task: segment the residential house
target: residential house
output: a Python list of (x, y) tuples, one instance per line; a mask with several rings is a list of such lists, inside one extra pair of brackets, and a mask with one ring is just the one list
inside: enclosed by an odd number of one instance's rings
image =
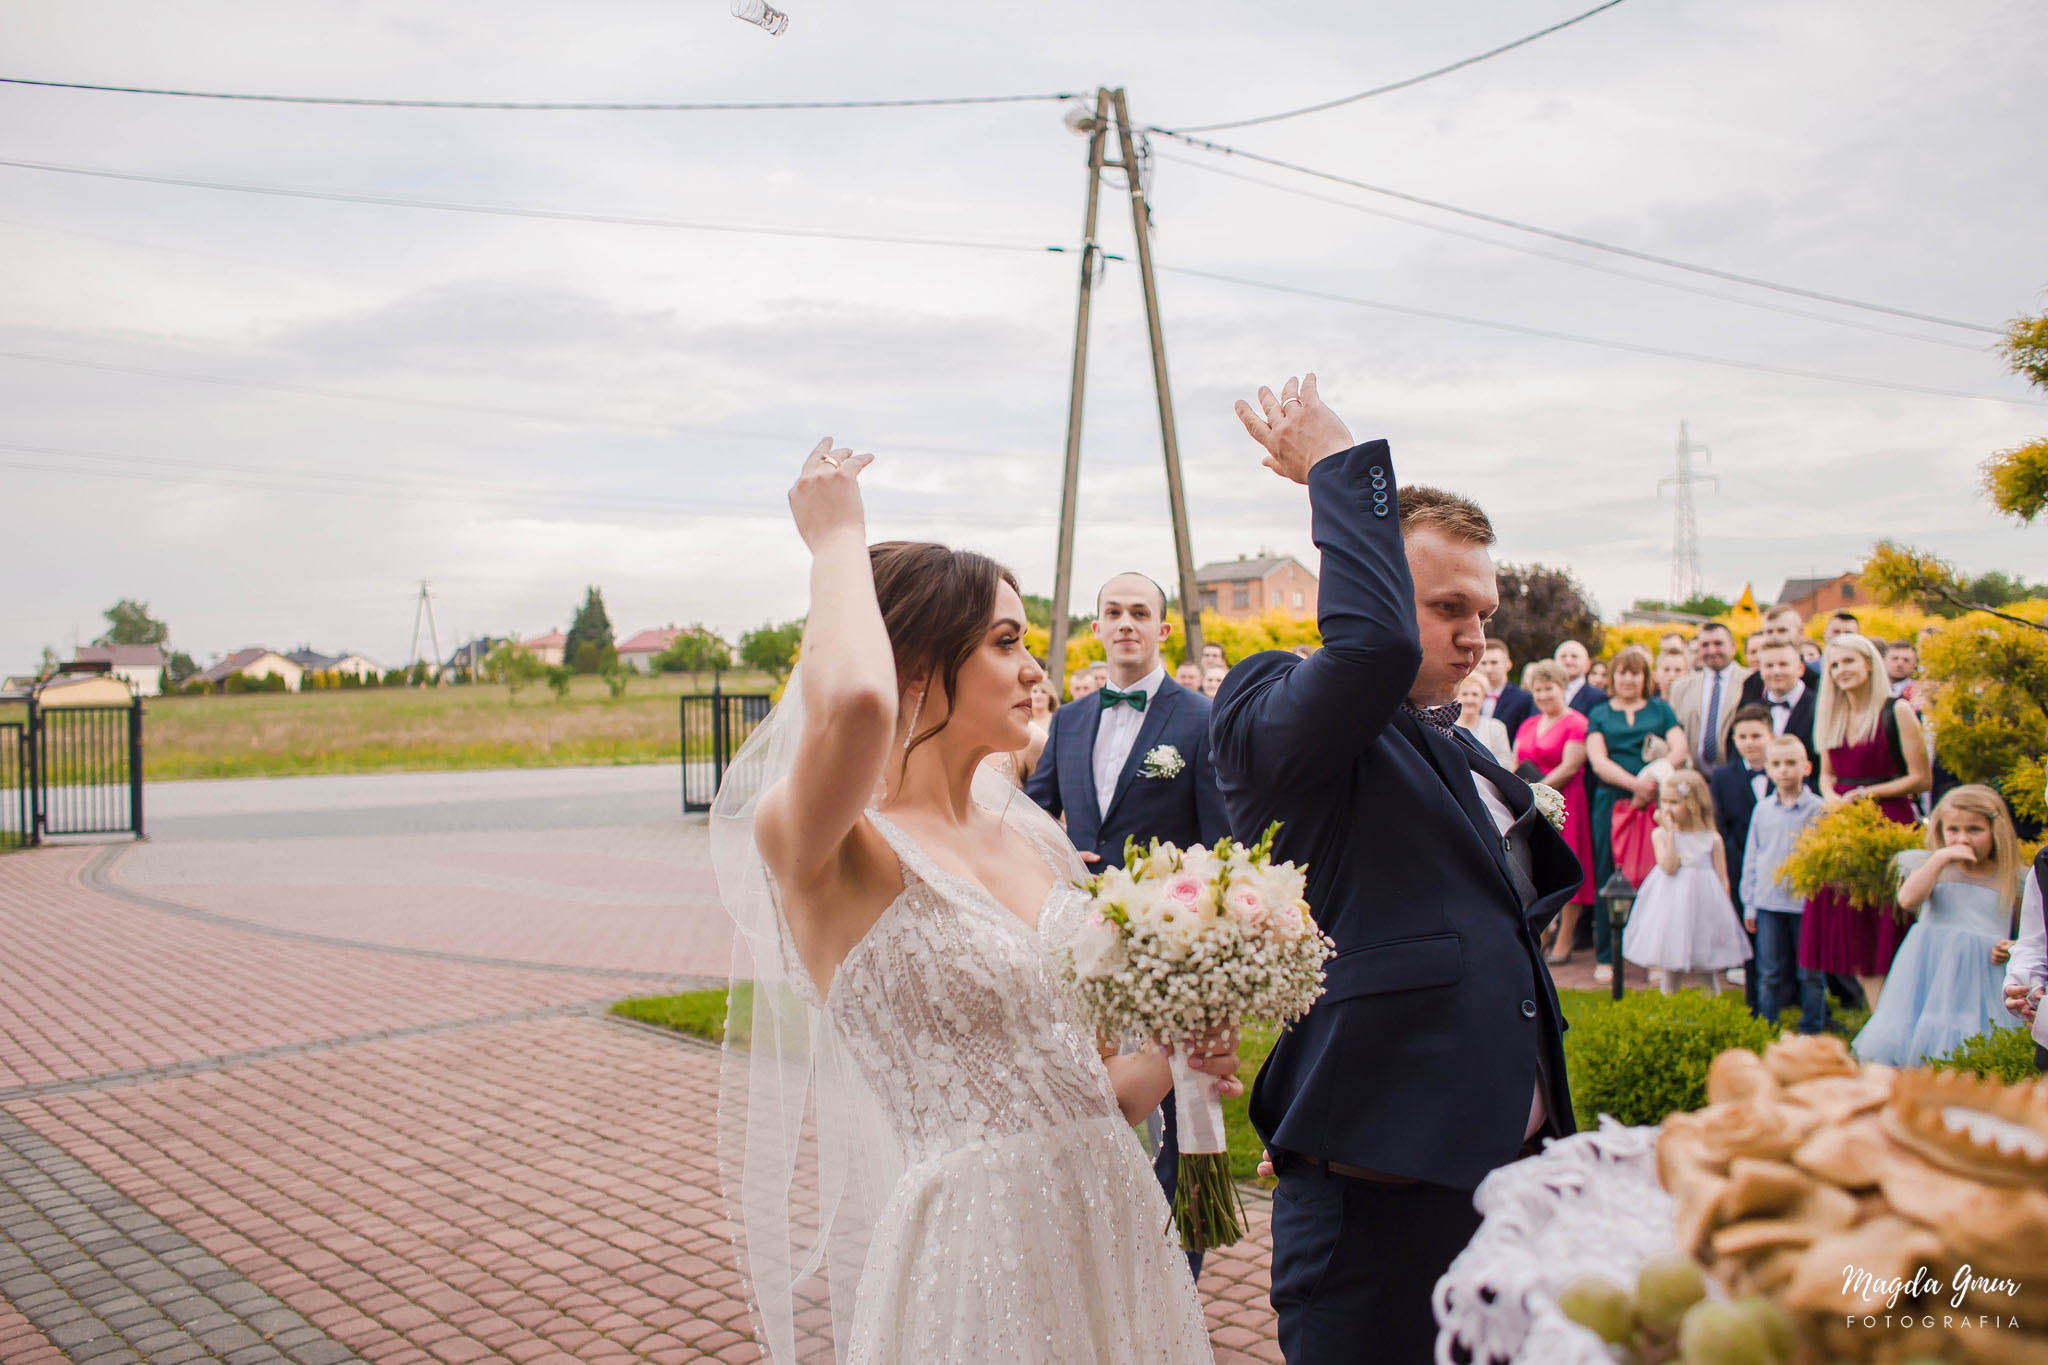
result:
[(353, 677), (359, 682), (374, 682), (380, 680), (384, 671), (375, 662), (360, 654), (352, 652), (331, 656), (303, 647), (284, 656), (308, 674), (328, 673)]
[(155, 696), (161, 693), (166, 661), (162, 649), (152, 645), (94, 645), (79, 647), (66, 671), (82, 673), (94, 672), (107, 674), (128, 684), (134, 696)]
[(642, 630), (618, 645), (615, 650), (621, 664), (642, 673), (652, 673), (654, 659), (668, 648), (682, 632), (672, 624), (666, 627)]
[(562, 665), (565, 661), (566, 636), (561, 631), (552, 631), (547, 634), (517, 642), (545, 666), (553, 667)]
[(1256, 617), (1275, 609), (1313, 618), (1317, 611), (1318, 579), (1291, 556), (1240, 556), (1236, 560), (1208, 563), (1195, 570), (1201, 609), (1234, 618)]
[(1859, 576), (1854, 571), (1824, 578), (1794, 578), (1785, 581), (1777, 598), (1777, 605), (1790, 605), (1798, 608), (1805, 620), (1843, 610), (1853, 612), (1876, 603), (1861, 589)]
[(505, 638), (486, 635), (476, 638), (461, 646), (448, 658), (443, 667), (444, 672), (452, 676), (465, 676), (476, 678), (481, 677), (485, 661), (498, 645), (505, 642)]
[(42, 708), (105, 706), (127, 707), (137, 705), (137, 695), (130, 683), (107, 672), (96, 669), (82, 672), (61, 672), (41, 680), (23, 677), (8, 677), (4, 690), (0, 690), (0, 701), (33, 700)]
[(271, 676), (283, 676), (286, 690), (295, 692), (301, 689), (305, 668), (284, 655), (264, 647), (250, 647), (236, 651), (195, 675), (195, 680), (211, 683), (218, 687), (231, 676), (240, 675), (257, 681)]

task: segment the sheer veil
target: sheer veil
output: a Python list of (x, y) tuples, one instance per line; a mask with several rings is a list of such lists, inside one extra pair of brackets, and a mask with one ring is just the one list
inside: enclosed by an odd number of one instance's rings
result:
[(758, 1339), (775, 1362), (844, 1359), (868, 1231), (900, 1170), (900, 1154), (890, 1126), (827, 1016), (815, 984), (797, 956), (752, 829), (761, 795), (790, 771), (803, 733), (801, 664), (769, 717), (750, 734), (724, 775), (710, 812), (710, 849), (722, 900), (735, 925), (727, 1019), (722, 1051), (717, 1144), (728, 1215)]
[[(758, 1339), (774, 1362), (845, 1359), (869, 1231), (903, 1171), (903, 1157), (892, 1126), (865, 1081), (796, 951), (752, 827), (761, 796), (791, 770), (804, 732), (801, 665), (771, 715), (748, 737), (724, 775), (709, 815), (711, 850), (721, 898), (735, 925), (729, 1001), (721, 1060), (718, 1138), (722, 1184)], [(1076, 882), (1085, 872), (1062, 827), (1011, 783), (985, 767), (973, 780), (974, 799), (1031, 841), (1062, 881)]]

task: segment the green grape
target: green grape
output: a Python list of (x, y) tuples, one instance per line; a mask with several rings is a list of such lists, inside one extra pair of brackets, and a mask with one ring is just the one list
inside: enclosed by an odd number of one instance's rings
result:
[(1557, 1296), (1558, 1307), (1566, 1316), (1610, 1343), (1625, 1343), (1634, 1332), (1634, 1313), (1628, 1292), (1604, 1276), (1588, 1274), (1574, 1279)]
[(1707, 1300), (1696, 1303), (1686, 1311), (1680, 1323), (1678, 1341), (1681, 1359), (1685, 1365), (1775, 1365), (1777, 1359), (1765, 1330), (1753, 1317), (1734, 1304)]
[(1670, 1252), (1652, 1258), (1644, 1263), (1639, 1273), (1636, 1289), (1637, 1312), (1645, 1325), (1660, 1335), (1670, 1335), (1687, 1310), (1706, 1296), (1707, 1291), (1704, 1273), (1692, 1259), (1680, 1253)]
[(1783, 1362), (1792, 1362), (1798, 1351), (1798, 1330), (1789, 1314), (1777, 1301), (1761, 1295), (1751, 1295), (1736, 1301), (1734, 1307), (1749, 1317), (1763, 1332), (1776, 1360)]

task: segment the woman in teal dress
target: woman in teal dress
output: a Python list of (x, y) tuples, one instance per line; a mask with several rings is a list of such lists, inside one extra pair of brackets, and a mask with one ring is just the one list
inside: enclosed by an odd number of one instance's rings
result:
[[(1604, 885), (1613, 870), (1611, 839), (1613, 814), (1620, 801), (1628, 800), (1645, 807), (1657, 801), (1657, 781), (1637, 778), (1645, 764), (1643, 742), (1654, 736), (1664, 739), (1668, 747), (1664, 757), (1675, 766), (1684, 766), (1688, 756), (1686, 734), (1669, 704), (1657, 696), (1649, 654), (1639, 646), (1627, 646), (1610, 661), (1611, 688), (1608, 700), (1595, 708), (1588, 718), (1587, 753), (1592, 801), (1591, 818), (1596, 886)], [(1603, 983), (1612, 979), (1613, 946), (1607, 916), (1596, 911), (1594, 918), (1595, 978)]]
[(1994, 954), (1998, 944), (2012, 936), (2012, 914), (2025, 870), (2002, 798), (1988, 786), (1970, 785), (1950, 789), (1929, 820), (1928, 850), (1900, 854), (1899, 907), (1919, 916), (1900, 945), (1871, 1018), (1851, 1046), (1860, 1060), (1910, 1068), (1947, 1055), (1968, 1038), (2013, 1024), (2003, 1002), (2005, 968)]

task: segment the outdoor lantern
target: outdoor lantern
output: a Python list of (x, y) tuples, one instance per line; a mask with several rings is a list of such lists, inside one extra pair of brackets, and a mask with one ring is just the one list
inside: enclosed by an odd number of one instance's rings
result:
[(1621, 940), (1638, 891), (1618, 866), (1597, 894), (1611, 929), (1610, 940), (1613, 971), (1611, 987), (1613, 1000), (1620, 1001), (1624, 992)]

